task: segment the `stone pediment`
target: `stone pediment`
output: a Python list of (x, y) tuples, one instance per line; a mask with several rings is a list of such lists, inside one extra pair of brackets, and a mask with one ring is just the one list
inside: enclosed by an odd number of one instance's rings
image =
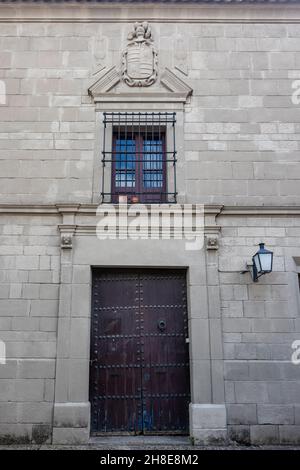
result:
[(186, 103), (193, 90), (178, 74), (168, 68), (163, 70), (155, 84), (148, 88), (142, 87), (130, 87), (126, 85), (122, 79), (122, 75), (115, 65), (101, 70), (96, 75), (96, 79), (89, 88), (88, 91), (93, 98), (95, 102), (151, 102)]

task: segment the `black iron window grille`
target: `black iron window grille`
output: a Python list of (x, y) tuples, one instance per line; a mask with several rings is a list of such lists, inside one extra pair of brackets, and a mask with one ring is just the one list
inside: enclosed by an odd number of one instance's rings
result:
[(175, 134), (176, 113), (170, 112), (104, 112), (104, 129), (102, 159), (102, 202), (123, 203), (176, 203), (177, 198), (176, 185), (176, 164), (177, 158)]

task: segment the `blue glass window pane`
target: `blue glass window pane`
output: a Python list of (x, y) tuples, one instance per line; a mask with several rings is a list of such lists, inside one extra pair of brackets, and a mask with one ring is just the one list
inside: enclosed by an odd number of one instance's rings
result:
[(143, 184), (145, 188), (155, 188), (155, 189), (163, 187), (163, 144), (161, 140), (156, 140), (144, 140), (143, 145)]
[(127, 139), (116, 139), (115, 144), (115, 163), (116, 175), (115, 177), (116, 187), (135, 187), (135, 157), (136, 147), (135, 140)]

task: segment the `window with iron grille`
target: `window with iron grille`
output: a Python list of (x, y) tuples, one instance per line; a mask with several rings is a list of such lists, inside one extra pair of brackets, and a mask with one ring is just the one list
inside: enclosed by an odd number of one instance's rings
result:
[(103, 169), (102, 186), (102, 201), (116, 203), (120, 202), (161, 203), (176, 203), (176, 162), (175, 133), (176, 113), (160, 112), (145, 113), (137, 112), (105, 112), (104, 117), (104, 130), (102, 160)]

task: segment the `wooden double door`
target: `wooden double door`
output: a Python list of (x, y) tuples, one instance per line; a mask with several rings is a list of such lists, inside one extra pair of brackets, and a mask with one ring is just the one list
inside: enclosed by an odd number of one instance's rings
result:
[(99, 269), (93, 270), (90, 379), (91, 423), (92, 434), (107, 432), (144, 434), (173, 433), (188, 434), (188, 407), (190, 400), (187, 308), (186, 291), (186, 274), (184, 270), (136, 269)]

